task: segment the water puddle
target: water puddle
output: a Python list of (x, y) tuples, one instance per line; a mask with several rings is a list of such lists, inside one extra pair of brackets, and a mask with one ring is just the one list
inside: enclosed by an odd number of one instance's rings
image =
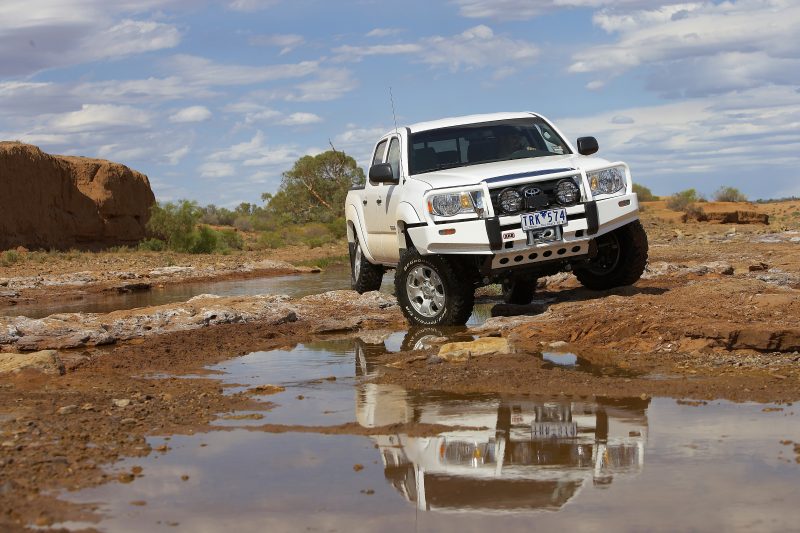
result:
[(626, 377), (635, 377), (641, 374), (636, 372), (615, 366), (607, 365), (597, 365), (575, 354), (567, 352), (542, 352), (541, 358), (545, 363), (543, 368), (564, 368), (588, 373), (597, 376)]
[[(562, 529), (565, 523), (580, 524), (585, 530), (791, 530), (800, 522), (800, 469), (786, 440), (800, 441), (800, 420), (793, 407), (713, 402), (703, 405), (666, 399), (604, 399), (509, 397), (489, 394), (464, 396), (417, 392), (371, 382), (375, 356), (421, 340), (396, 332), (375, 340), (345, 339), (307, 343), (280, 350), (257, 352), (209, 367), (220, 372), (222, 381), (248, 387), (273, 383), (286, 389), (262, 399), (277, 404), (258, 421), (220, 420), (224, 430), (169, 439), (170, 451), (121, 461), (114, 467), (124, 471), (140, 465), (143, 475), (130, 484), (114, 483), (62, 496), (71, 502), (97, 503), (104, 518), (92, 527), (110, 531), (172, 530), (303, 531), (402, 531)], [(259, 429), (264, 424), (334, 426), (352, 422), (365, 436), (345, 429), (326, 434), (300, 430), (280, 434)], [(561, 353), (544, 356), (552, 365), (581, 366), (580, 358)], [(166, 441), (155, 436), (149, 440), (154, 449)], [(70, 523), (70, 529), (91, 525)]]

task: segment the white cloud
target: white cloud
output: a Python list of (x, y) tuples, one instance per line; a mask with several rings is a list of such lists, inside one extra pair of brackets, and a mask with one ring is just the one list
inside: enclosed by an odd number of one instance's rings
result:
[(152, 102), (191, 98), (195, 99), (216, 96), (214, 92), (206, 88), (188, 85), (180, 78), (176, 76), (162, 78), (151, 77), (144, 79), (122, 80), (110, 80), (94, 82), (83, 82), (72, 87), (62, 86), (61, 92), (68, 92), (83, 99), (98, 101), (120, 103)]
[(281, 48), (279, 54), (283, 55), (289, 52), (305, 43), (305, 39), (302, 35), (294, 34), (272, 34), (268, 35), (258, 35), (252, 36), (249, 40), (250, 45), (263, 46), (272, 46)]
[(181, 54), (170, 57), (164, 61), (164, 67), (190, 84), (205, 86), (227, 86), (252, 84), (285, 79), (305, 77), (318, 71), (320, 62), (314, 61), (305, 61), (300, 63), (257, 66), (223, 64), (214, 62), (203, 57)]
[(191, 149), (188, 145), (184, 145), (177, 149), (169, 152), (165, 154), (166, 159), (169, 165), (174, 166), (178, 165), (183, 159), (187, 155), (188, 155)]
[[(60, 67), (119, 57), (173, 47), (179, 43), (181, 36), (176, 26), (151, 20), (136, 20), (122, 17), (126, 14), (142, 13), (160, 5), (158, 2), (108, 2), (97, 0), (41, 0), (37, 1), (5, 0), (0, 5), (0, 76), (26, 76), (47, 68)], [(165, 2), (169, 5), (179, 2)]]
[(667, 104), (614, 110), (592, 116), (561, 119), (555, 123), (573, 139), (584, 134), (598, 137), (603, 157), (626, 160), (631, 166), (635, 179), (655, 188), (657, 194), (666, 194), (691, 186), (708, 193), (723, 185), (737, 186), (751, 197), (772, 197), (796, 182), (796, 154), (800, 152), (800, 99), (794, 89), (776, 86), (754, 89), (708, 98), (695, 98)]
[(210, 178), (217, 178), (230, 177), (235, 175), (235, 168), (233, 164), (210, 161), (202, 164), (197, 169), (201, 177)]
[(656, 0), (525, 0), (451, 0), (452, 3), (458, 6), (461, 15), (468, 18), (485, 18), (501, 20), (524, 20), (529, 19), (562, 9), (588, 7), (595, 8), (609, 6), (617, 8), (626, 6), (659, 5), (665, 2)]
[(375, 28), (367, 33), (365, 37), (384, 37), (396, 35), (403, 32), (403, 30), (398, 28)]
[(119, 106), (107, 104), (84, 104), (80, 110), (66, 113), (53, 117), (49, 122), (49, 127), (58, 132), (88, 132), (107, 131), (115, 129), (128, 129), (147, 128), (154, 118), (151, 112), (129, 106)]
[(322, 122), (322, 118), (315, 114), (304, 112), (297, 112), (291, 114), (287, 117), (279, 122), (279, 124), (287, 126), (297, 126), (313, 124)]
[(340, 98), (345, 94), (355, 89), (358, 85), (357, 80), (353, 77), (352, 72), (348, 69), (322, 69), (314, 79), (297, 84), (294, 91), (289, 92), (283, 97), (288, 101), (313, 102), (311, 101), (330, 101)]
[(192, 106), (181, 109), (169, 117), (170, 122), (177, 123), (185, 123), (202, 122), (211, 118), (212, 114), (210, 110), (204, 106), (196, 105), (197, 106)]
[(236, 11), (249, 12), (254, 12), (264, 10), (274, 6), (281, 2), (278, 0), (233, 0), (228, 3), (229, 8)]
[(601, 11), (594, 16), (594, 23), (606, 31), (619, 36), (613, 44), (588, 47), (575, 55), (569, 69), (572, 73), (594, 73), (605, 79), (635, 68), (644, 68), (648, 78), (648, 88), (669, 96), (713, 94), (773, 84), (800, 85), (800, 42), (795, 34), (800, 24), (800, 4), (789, 0), (740, 0), (719, 3), (701, 2), (662, 6), (652, 9), (623, 13)]
[(506, 76), (520, 66), (533, 63), (539, 57), (539, 48), (531, 42), (497, 35), (487, 25), (479, 25), (468, 29), (461, 33), (450, 37), (436, 36), (424, 38), (414, 43), (404, 43), (363, 46), (342, 46), (334, 49), (338, 61), (357, 61), (367, 56), (412, 54), (415, 61), (435, 67), (443, 67), (453, 72), (470, 69), (491, 67), (495, 69), (496, 75)]

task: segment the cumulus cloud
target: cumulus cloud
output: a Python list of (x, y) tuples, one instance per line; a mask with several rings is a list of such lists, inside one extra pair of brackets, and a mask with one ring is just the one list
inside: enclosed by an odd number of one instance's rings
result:
[(279, 124), (287, 126), (297, 126), (313, 124), (322, 122), (322, 118), (315, 114), (304, 112), (297, 112), (291, 114), (279, 122)]
[(0, 76), (28, 76), (46, 68), (60, 67), (107, 59), (112, 59), (176, 46), (181, 40), (180, 31), (173, 25), (155, 21), (126, 18), (126, 14), (139, 14), (153, 8), (158, 2), (135, 1), (112, 3), (96, 0), (66, 0), (59, 2), (40, 0), (6, 0), (0, 4)]
[(292, 34), (271, 34), (269, 35), (258, 35), (252, 36), (249, 40), (249, 44), (257, 46), (272, 46), (280, 48), (279, 55), (283, 55), (289, 52), (305, 43), (305, 39), (302, 35)]
[(197, 169), (201, 177), (208, 178), (221, 178), (234, 176), (236, 171), (234, 165), (227, 163), (209, 161), (200, 165)]
[(162, 67), (172, 72), (188, 83), (204, 86), (244, 85), (293, 78), (305, 77), (318, 71), (319, 67), (319, 61), (305, 61), (300, 63), (256, 66), (226, 64), (218, 63), (203, 57), (183, 54), (179, 54), (166, 59)]
[(568, 70), (574, 73), (589, 73), (606, 79), (636, 68), (645, 68), (648, 87), (666, 96), (715, 94), (773, 84), (800, 85), (800, 41), (796, 37), (796, 29), (800, 24), (800, 4), (789, 0), (739, 0), (734, 2), (700, 2), (660, 6), (656, 8), (623, 12), (602, 11), (595, 14), (594, 23), (617, 38), (614, 43), (587, 48), (576, 54)]
[(151, 112), (129, 106), (121, 106), (106, 104), (84, 104), (80, 110), (70, 112), (55, 116), (49, 122), (49, 127), (58, 132), (93, 132), (101, 130), (106, 131), (114, 129), (138, 129), (148, 127), (154, 118)]
[(651, 0), (512, 0), (452, 0), (452, 3), (458, 6), (461, 15), (468, 18), (485, 18), (503, 20), (522, 20), (529, 19), (561, 9), (588, 7), (617, 6), (659, 4), (664, 2)]
[(184, 145), (174, 150), (170, 151), (165, 154), (165, 157), (169, 165), (176, 166), (182, 161), (185, 156), (189, 154), (190, 150), (190, 146)]
[(383, 44), (364, 46), (345, 45), (334, 49), (338, 61), (357, 61), (369, 56), (394, 55), (413, 55), (414, 60), (435, 67), (446, 68), (452, 72), (477, 68), (494, 68), (497, 73), (507, 75), (519, 66), (535, 62), (540, 52), (537, 46), (531, 42), (495, 34), (491, 28), (485, 25), (478, 25), (456, 35), (447, 37), (439, 36), (428, 37), (412, 43)]
[(212, 114), (210, 110), (204, 106), (196, 105), (197, 106), (192, 106), (181, 109), (169, 117), (170, 122), (177, 123), (187, 123), (202, 122), (211, 118)]
[(666, 194), (691, 186), (708, 193), (723, 185), (737, 186), (752, 198), (772, 197), (796, 183), (796, 155), (800, 150), (800, 131), (796, 128), (800, 120), (800, 102), (793, 88), (773, 86), (732, 93), (712, 98), (694, 98), (666, 104), (615, 110), (591, 116), (558, 119), (557, 124), (571, 139), (583, 135), (596, 135), (604, 157), (624, 160), (631, 165), (635, 179), (655, 188), (657, 194)]
[(396, 35), (402, 32), (404, 30), (397, 28), (375, 28), (367, 33), (365, 37), (386, 37)]

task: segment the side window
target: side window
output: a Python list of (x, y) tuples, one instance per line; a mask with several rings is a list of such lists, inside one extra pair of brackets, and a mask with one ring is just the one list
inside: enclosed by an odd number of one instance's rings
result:
[(372, 161), (372, 165), (378, 164), (383, 162), (384, 153), (386, 148), (387, 140), (383, 140), (377, 145)]
[(392, 138), (389, 146), (387, 162), (391, 165), (394, 177), (398, 177), (400, 174), (400, 148), (399, 139), (396, 137)]

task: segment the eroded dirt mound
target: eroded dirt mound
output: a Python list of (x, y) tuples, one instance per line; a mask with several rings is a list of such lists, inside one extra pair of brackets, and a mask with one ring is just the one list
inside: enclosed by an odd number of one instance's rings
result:
[(0, 142), (0, 181), (2, 188), (0, 199), (0, 250), (20, 246), (49, 249), (88, 248), (94, 249), (117, 245), (134, 244), (143, 238), (150, 208), (155, 201), (147, 176), (118, 163), (102, 160), (79, 157), (54, 156), (45, 153), (35, 146), (11, 142)]

